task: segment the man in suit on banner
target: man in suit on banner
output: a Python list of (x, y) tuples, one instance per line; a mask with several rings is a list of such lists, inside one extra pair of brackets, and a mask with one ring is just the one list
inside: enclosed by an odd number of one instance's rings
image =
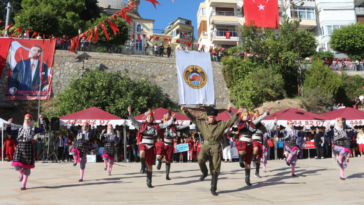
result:
[[(14, 68), (12, 73), (8, 81), (9, 92), (13, 95), (18, 91), (39, 91), (39, 86), (41, 79), (39, 74), (41, 69), (40, 58), (42, 54), (42, 48), (38, 46), (33, 46), (29, 52), (29, 59), (22, 60), (18, 62)], [(49, 87), (48, 80), (48, 68), (46, 64), (47, 63), (43, 63), (42, 73), (43, 81), (41, 87), (42, 91), (48, 91)]]

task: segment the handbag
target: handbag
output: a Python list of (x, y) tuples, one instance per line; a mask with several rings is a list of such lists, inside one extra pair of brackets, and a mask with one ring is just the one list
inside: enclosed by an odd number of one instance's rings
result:
[(269, 147), (273, 147), (273, 143), (271, 139), (269, 139), (268, 138), (267, 143)]

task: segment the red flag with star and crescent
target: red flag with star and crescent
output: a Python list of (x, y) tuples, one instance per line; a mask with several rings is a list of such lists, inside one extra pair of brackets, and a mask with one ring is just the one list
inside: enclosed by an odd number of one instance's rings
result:
[(251, 22), (254, 22), (254, 25), (260, 27), (264, 27), (277, 28), (279, 24), (278, 2), (279, 1), (273, 0), (244, 0), (244, 7), (245, 21), (246, 25), (250, 26)]

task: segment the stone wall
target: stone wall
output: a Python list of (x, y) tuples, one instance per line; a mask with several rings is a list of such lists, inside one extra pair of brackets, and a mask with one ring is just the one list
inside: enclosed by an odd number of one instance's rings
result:
[[(153, 83), (161, 87), (166, 95), (174, 102), (178, 105), (178, 87), (175, 58), (165, 58), (150, 56), (141, 56), (116, 54), (87, 52), (91, 57), (83, 63), (86, 70), (93, 70), (98, 67), (104, 69), (108, 72), (113, 72), (120, 71), (128, 74), (131, 79), (136, 79), (145, 78), (149, 76), (149, 80)], [(58, 92), (62, 91), (69, 83), (72, 77), (78, 78), (81, 77), (83, 64), (82, 62), (76, 62), (76, 57), (81, 54), (67, 51), (63, 51), (57, 50), (54, 59), (53, 82), (52, 94), (55, 98)], [(212, 65), (213, 69), (216, 104), (216, 109), (225, 109), (229, 101), (229, 92), (222, 74), (222, 64), (213, 62)], [(4, 101), (5, 97), (5, 92), (7, 80), (8, 65), (6, 65), (1, 79), (0, 88), (0, 107), (13, 104), (19, 102), (14, 102)], [(193, 108), (199, 108), (199, 106), (187, 106)]]

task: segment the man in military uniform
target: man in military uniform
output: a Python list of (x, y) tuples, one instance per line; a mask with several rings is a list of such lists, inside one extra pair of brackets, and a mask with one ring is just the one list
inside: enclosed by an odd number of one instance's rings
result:
[[(221, 137), (226, 129), (234, 123), (238, 118), (243, 109), (241, 107), (238, 111), (230, 120), (224, 121), (216, 121), (216, 117), (219, 112), (215, 109), (211, 108), (207, 110), (208, 121), (198, 121), (183, 105), (181, 109), (185, 114), (199, 129), (204, 138), (204, 142), (201, 146), (201, 150), (198, 157), (198, 163), (200, 167), (202, 174), (200, 181), (203, 181), (208, 174), (208, 170), (205, 162), (209, 159), (210, 171), (212, 176), (211, 185), (211, 191), (212, 195), (217, 196), (218, 194), (216, 193), (217, 187), (218, 176), (220, 172), (221, 160), (221, 152), (222, 150), (220, 142)], [(231, 112), (231, 108), (229, 105), (227, 111)]]

